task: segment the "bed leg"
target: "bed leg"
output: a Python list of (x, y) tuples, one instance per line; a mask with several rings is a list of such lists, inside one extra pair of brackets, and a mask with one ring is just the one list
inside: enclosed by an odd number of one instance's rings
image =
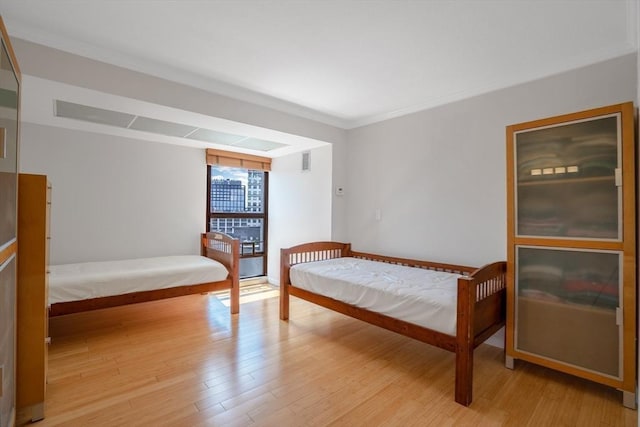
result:
[(281, 249), (280, 286), (280, 320), (289, 320), (289, 290), (290, 278), (289, 274), (290, 270), (289, 259), (290, 261), (290, 256), (286, 249)]
[(473, 379), (473, 360), (474, 342), (473, 319), (475, 319), (476, 285), (474, 280), (462, 276), (458, 281), (457, 321), (456, 344), (456, 367), (455, 390), (455, 401), (460, 404), (468, 407), (472, 401)]
[(231, 314), (235, 314), (239, 313), (239, 301), (240, 297), (239, 284), (239, 280), (234, 280), (234, 282), (231, 289), (230, 290), (230, 310)]
[(289, 320), (289, 298), (288, 285), (284, 283), (281, 283), (280, 288), (280, 320)]
[(456, 368), (455, 391), (455, 401), (460, 404), (468, 407), (472, 401), (473, 379), (473, 348), (470, 346), (465, 346), (465, 348), (458, 349), (456, 353)]

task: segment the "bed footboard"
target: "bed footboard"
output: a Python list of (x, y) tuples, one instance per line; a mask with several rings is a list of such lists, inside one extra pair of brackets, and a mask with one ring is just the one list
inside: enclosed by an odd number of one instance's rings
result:
[(505, 325), (506, 313), (506, 262), (500, 261), (485, 266), (476, 270), (470, 275), (458, 279), (457, 323), (456, 346), (456, 376), (455, 401), (468, 407), (472, 400), (473, 354), (474, 349)]
[(201, 255), (216, 260), (225, 266), (229, 273), (228, 280), (231, 280), (230, 293), (230, 309), (232, 314), (239, 313), (239, 263), (240, 257), (239, 240), (232, 237), (226, 234), (217, 232), (208, 232), (201, 235)]

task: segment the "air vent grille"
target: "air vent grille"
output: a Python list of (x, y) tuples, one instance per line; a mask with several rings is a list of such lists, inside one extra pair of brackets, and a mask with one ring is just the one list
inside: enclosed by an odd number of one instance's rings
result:
[(60, 100), (55, 100), (54, 115), (58, 117), (84, 121), (122, 128), (175, 137), (184, 138), (265, 152), (288, 146), (287, 144), (221, 132), (210, 129), (196, 127), (184, 124), (124, 113)]
[(114, 111), (56, 100), (55, 115), (59, 117), (71, 118), (84, 121), (118, 127), (126, 128), (137, 117), (134, 115)]
[(311, 160), (310, 156), (310, 152), (303, 152), (302, 155), (302, 171), (310, 171), (310, 164)]

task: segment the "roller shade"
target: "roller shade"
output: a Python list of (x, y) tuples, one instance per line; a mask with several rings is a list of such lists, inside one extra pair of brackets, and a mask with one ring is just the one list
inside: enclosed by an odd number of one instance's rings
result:
[(256, 170), (270, 171), (271, 165), (271, 158), (227, 151), (214, 149), (206, 149), (206, 160), (208, 165), (216, 165), (249, 169)]

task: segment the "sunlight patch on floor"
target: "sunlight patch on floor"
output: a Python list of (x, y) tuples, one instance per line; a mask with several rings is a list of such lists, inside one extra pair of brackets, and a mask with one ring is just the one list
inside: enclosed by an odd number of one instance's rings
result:
[[(242, 285), (240, 287), (240, 304), (277, 297), (279, 296), (279, 288), (267, 283), (258, 283), (260, 284)], [(230, 305), (230, 291), (226, 290), (225, 291), (211, 292), (210, 294), (216, 297), (227, 307)]]

